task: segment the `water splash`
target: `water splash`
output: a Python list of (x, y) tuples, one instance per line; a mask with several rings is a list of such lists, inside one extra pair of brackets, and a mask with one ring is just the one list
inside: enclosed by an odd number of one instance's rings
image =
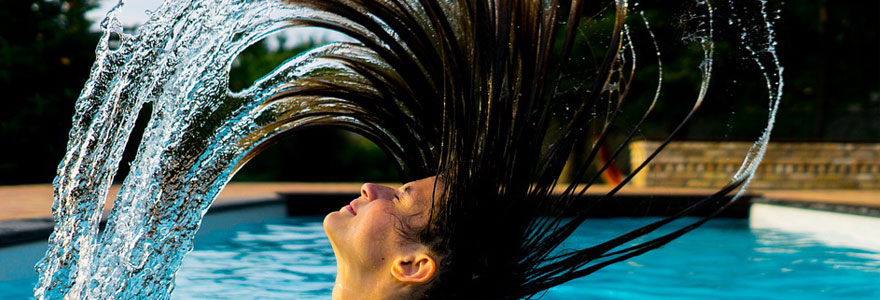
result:
[[(328, 100), (294, 101), (268, 101), (293, 80), (340, 67), (318, 57), (324, 53), (343, 53), (354, 44), (329, 44), (288, 61), (244, 91), (232, 94), (227, 87), (230, 64), (237, 54), (270, 33), (291, 25), (291, 20), (316, 17), (316, 12), (287, 6), (275, 1), (166, 1), (152, 14), (150, 19), (133, 34), (124, 33), (116, 15), (123, 2), (109, 12), (102, 24), (104, 34), (97, 48), (97, 58), (90, 77), (78, 100), (67, 153), (59, 166), (59, 174), (54, 183), (56, 200), (52, 210), (56, 224), (46, 256), (38, 265), (39, 283), (34, 295), (39, 299), (166, 299), (173, 288), (174, 273), (179, 267), (182, 255), (191, 249), (192, 238), (203, 215), (212, 201), (245, 159), (248, 152), (281, 132), (302, 126), (342, 122), (360, 125), (359, 121), (331, 115), (315, 116), (315, 112), (345, 110), (345, 106)], [(105, 232), (99, 238), (98, 227), (104, 200), (139, 111), (149, 101), (154, 108), (134, 161), (117, 198)], [(110, 48), (111, 34), (120, 37), (118, 48)]]
[[(776, 114), (783, 95), (783, 70), (776, 52), (776, 41), (772, 21), (767, 12), (767, 0), (760, 0), (759, 5), (760, 14), (754, 17), (761, 28), (757, 37), (752, 37), (746, 27), (740, 26), (741, 31), (740, 40), (750, 55), (751, 60), (756, 64), (765, 81), (767, 92), (767, 97), (769, 109), (768, 114), (768, 123), (760, 137), (750, 149), (741, 166), (734, 175), (735, 180), (741, 178), (746, 181), (736, 195), (738, 197), (745, 191), (753, 177), (765, 153), (776, 118)], [(759, 51), (749, 42), (750, 38), (757, 41)], [(737, 16), (733, 15), (730, 20)]]
[[(368, 51), (359, 43), (329, 43), (290, 59), (240, 93), (228, 90), (228, 72), (235, 55), (273, 32), (310, 21), (352, 23), (327, 13), (289, 6), (279, 1), (208, 0), (204, 1), (167, 1), (150, 14), (150, 19), (133, 33), (124, 32), (117, 16), (123, 1), (110, 11), (101, 25), (104, 33), (96, 50), (97, 56), (90, 77), (78, 99), (66, 155), (60, 163), (55, 183), (53, 213), (56, 223), (45, 258), (38, 264), (39, 282), (35, 290), (36, 299), (167, 299), (174, 288), (174, 273), (179, 269), (183, 255), (191, 250), (193, 237), (208, 207), (236, 171), (264, 145), (286, 132), (308, 126), (342, 126), (385, 141), (391, 155), (403, 166), (413, 158), (406, 153), (418, 153), (423, 160), (437, 145), (428, 144), (414, 150), (388, 129), (368, 119), (351, 117), (360, 107), (344, 100), (321, 97), (275, 98), (281, 92), (298, 88), (290, 82), (310, 78), (336, 78), (336, 84), (369, 88), (369, 80), (358, 75), (335, 56), (387, 67), (380, 55)], [(761, 1), (761, 15), (767, 27), (765, 48), (747, 48), (767, 80), (771, 112), (767, 128), (733, 179), (749, 181), (764, 153), (781, 95), (783, 73), (776, 56), (771, 22)], [(105, 231), (99, 236), (101, 208), (140, 109), (151, 102), (153, 111), (129, 173), (117, 197)], [(618, 105), (632, 77), (636, 58), (629, 26), (617, 47), (620, 59), (603, 90), (608, 93), (608, 106)], [(698, 31), (689, 37), (701, 46), (704, 56), (699, 72), (702, 78), (694, 110), (704, 101), (712, 73), (713, 37), (713, 11), (708, 2), (698, 1), (697, 6), (705, 9), (708, 14), (697, 16)], [(368, 38), (382, 35), (399, 36), (385, 26), (378, 31), (350, 24)], [(618, 0), (618, 14), (638, 7)], [(651, 107), (660, 97), (661, 71)], [(405, 112), (413, 109), (402, 104), (384, 103)], [(644, 27), (654, 39), (646, 18), (642, 17)], [(661, 49), (654, 43), (659, 63)]]

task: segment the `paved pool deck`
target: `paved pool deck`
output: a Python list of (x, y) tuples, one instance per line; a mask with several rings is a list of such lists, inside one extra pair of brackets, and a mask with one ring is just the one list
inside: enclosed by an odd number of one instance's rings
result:
[[(227, 185), (215, 201), (212, 207), (223, 207), (231, 205), (244, 205), (252, 203), (284, 200), (280, 193), (300, 193), (349, 194), (355, 194), (359, 192), (360, 184), (354, 183), (310, 183), (288, 182), (254, 183), (242, 183), (234, 182)], [(51, 218), (51, 207), (53, 203), (53, 187), (49, 184), (35, 184), (29, 185), (0, 186), (0, 221), (16, 220), (38, 218)], [(119, 190), (120, 185), (113, 185), (108, 192), (108, 198), (105, 204), (105, 212), (109, 211)]]
[[(232, 182), (224, 189), (214, 203), (212, 207), (220, 207), (270, 201), (281, 201), (288, 195), (358, 195), (361, 183), (325, 183), (279, 182), (256, 183)], [(880, 209), (880, 190), (751, 190), (746, 193), (757, 201), (770, 201), (792, 203), (838, 205), (856, 206)], [(52, 185), (47, 184), (0, 186), (0, 221), (40, 218), (50, 218), (53, 199)], [(626, 187), (616, 194), (620, 196), (699, 196), (710, 195), (718, 190), (710, 188), (674, 188), (662, 187), (640, 188)], [(600, 196), (605, 194), (613, 187), (605, 185), (596, 185), (587, 190), (587, 195)], [(118, 192), (120, 185), (113, 185), (108, 194), (108, 199), (105, 204), (105, 209), (109, 211)]]
[[(361, 183), (319, 183), (285, 182), (253, 183), (232, 182), (224, 189), (213, 204), (209, 212), (270, 203), (285, 204), (288, 214), (306, 214), (325, 213), (339, 208), (358, 195)], [(51, 209), (53, 201), (53, 191), (50, 183), (29, 185), (0, 186), (0, 246), (47, 237), (52, 228)], [(727, 217), (748, 217), (748, 207), (754, 202), (880, 217), (880, 190), (749, 190), (734, 207), (725, 212)], [(597, 217), (664, 215), (681, 209), (718, 190), (710, 188), (665, 188), (661, 187), (643, 188), (626, 187), (617, 193), (613, 201), (604, 201), (594, 209)], [(584, 197), (598, 199), (613, 187), (597, 184), (588, 190)], [(109, 191), (104, 214), (108, 212), (119, 189), (115, 184)]]

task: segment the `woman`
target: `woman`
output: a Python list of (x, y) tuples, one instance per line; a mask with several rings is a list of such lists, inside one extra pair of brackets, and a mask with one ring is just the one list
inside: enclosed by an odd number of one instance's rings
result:
[[(587, 202), (577, 197), (599, 178), (621, 152), (618, 147), (596, 173), (588, 170), (624, 105), (632, 77), (634, 55), (624, 23), (629, 9), (625, 1), (617, 1), (610, 12), (609, 34), (604, 54), (588, 56), (580, 25), (606, 11), (606, 4), (587, 7), (583, 1), (433, 1), (291, 0), (291, 4), (320, 11), (296, 24), (328, 28), (350, 35), (357, 43), (340, 43), (310, 55), (344, 66), (345, 70), (294, 81), (291, 90), (277, 96), (334, 99), (340, 114), (350, 117), (343, 126), (370, 137), (397, 159), (405, 176), (414, 180), (397, 189), (365, 183), (359, 198), (325, 218), (324, 225), (338, 260), (338, 270), (333, 299), (519, 299), (532, 297), (547, 289), (660, 246), (703, 223), (706, 219), (637, 244), (630, 243), (698, 207), (710, 206), (719, 211), (728, 203), (719, 197), (738, 187), (745, 177), (740, 177), (719, 193), (674, 216), (624, 234), (600, 244), (571, 249), (557, 248), (585, 219), (590, 206), (606, 198)], [(570, 155), (578, 145), (592, 145), (583, 161), (575, 163), (569, 185), (557, 188), (557, 182)], [(624, 134), (624, 145), (636, 132), (654, 105), (650, 104), (639, 121)], [(632, 174), (608, 193), (609, 198), (632, 179)], [(704, 90), (711, 68), (703, 68)], [(648, 161), (637, 166), (637, 173)]]
[(412, 299), (411, 295), (424, 290), (428, 283), (434, 278), (440, 258), (434, 250), (412, 238), (410, 233), (413, 228), (421, 228), (425, 226), (432, 201), (435, 178), (430, 177), (405, 184), (398, 189), (369, 183), (362, 185), (361, 196), (338, 211), (328, 214), (324, 221), (324, 226), (333, 247), (337, 262), (337, 276), (333, 292), (333, 299)]

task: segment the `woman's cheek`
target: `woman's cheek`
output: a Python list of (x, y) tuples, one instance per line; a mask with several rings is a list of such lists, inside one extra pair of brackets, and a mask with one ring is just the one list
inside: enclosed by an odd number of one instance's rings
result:
[(378, 210), (372, 210), (369, 214), (363, 215), (362, 223), (359, 224), (358, 236), (354, 237), (359, 241), (358, 246), (363, 248), (362, 250), (369, 252), (368, 256), (373, 260), (383, 257), (388, 253), (388, 244), (393, 241), (393, 236), (390, 235), (394, 232), (392, 220), (393, 216)]

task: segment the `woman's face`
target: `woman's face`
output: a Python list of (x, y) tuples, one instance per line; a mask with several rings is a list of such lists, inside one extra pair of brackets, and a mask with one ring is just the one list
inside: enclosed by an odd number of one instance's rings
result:
[(324, 227), (336, 255), (340, 271), (364, 274), (377, 271), (381, 272), (398, 258), (413, 252), (418, 247), (422, 246), (401, 236), (400, 229), (421, 228), (426, 224), (434, 193), (435, 177), (430, 177), (404, 184), (399, 188), (367, 183), (362, 186), (360, 197), (354, 200), (348, 205), (327, 215), (324, 220)]

